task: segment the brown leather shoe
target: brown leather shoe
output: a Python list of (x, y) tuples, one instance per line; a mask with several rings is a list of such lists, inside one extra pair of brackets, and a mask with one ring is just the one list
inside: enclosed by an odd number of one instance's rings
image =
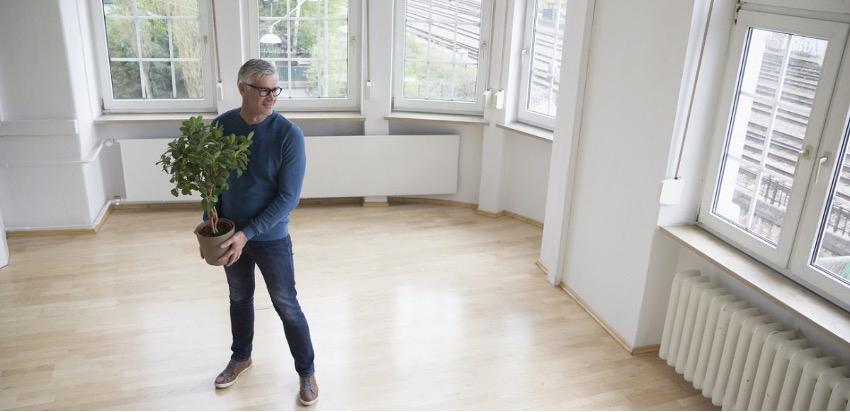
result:
[(249, 359), (248, 360), (239, 362), (231, 360), (223, 371), (215, 378), (215, 387), (219, 389), (226, 388), (234, 384), (239, 376), (246, 370), (250, 368), (253, 362)]
[(319, 392), (316, 380), (314, 375), (308, 377), (300, 377), (300, 383), (299, 400), (302, 405), (307, 406), (312, 405), (317, 402)]

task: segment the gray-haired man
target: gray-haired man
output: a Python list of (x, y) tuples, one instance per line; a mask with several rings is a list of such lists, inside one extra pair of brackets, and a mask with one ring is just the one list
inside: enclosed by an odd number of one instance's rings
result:
[(220, 214), (236, 222), (237, 232), (222, 245), (227, 251), (220, 261), (225, 267), (229, 289), (231, 327), (233, 338), (231, 359), (215, 381), (216, 388), (230, 387), (242, 372), (250, 367), (254, 324), (253, 296), (255, 287), (254, 268), (259, 267), (267, 286), (274, 307), (283, 322), (284, 332), (300, 378), (299, 402), (309, 406), (318, 400), (318, 389), (314, 372), (314, 353), (308, 324), (296, 297), (291, 239), (288, 230), (289, 214), (298, 205), (306, 164), (304, 137), (300, 128), (272, 109), (281, 90), (275, 69), (268, 61), (253, 59), (243, 64), (238, 73), (238, 86), (242, 99), (242, 105), (219, 116), (215, 121), (223, 126), (225, 136), (232, 133), (243, 135), (254, 132), (248, 169), (240, 177), (230, 176), (230, 189), (222, 195), (218, 206)]

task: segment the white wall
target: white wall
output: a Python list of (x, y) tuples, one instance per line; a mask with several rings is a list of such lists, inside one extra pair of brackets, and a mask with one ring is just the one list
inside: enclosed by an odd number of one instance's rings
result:
[[(59, 0), (35, 0), (33, 1), (3, 1), (0, 17), (0, 53), (3, 69), (0, 73), (0, 90), (5, 98), (3, 121), (16, 120), (45, 119), (75, 119), (73, 96), (70, 92), (69, 85), (71, 80), (64, 46), (59, 6)], [(28, 44), (34, 47), (23, 47)]]
[(504, 210), (527, 217), (542, 223), (544, 219), (546, 203), (546, 192), (549, 169), (549, 160), (553, 142), (524, 135), (506, 130), (504, 155), (502, 203)]
[[(709, 153), (719, 91), (717, 85), (721, 81), (725, 65), (727, 49), (736, 4), (735, 0), (715, 0), (710, 23), (710, 30), (706, 38), (705, 26), (710, 6), (704, 2), (695, 2), (684, 73), (681, 80), (677, 118), (674, 125), (666, 178), (676, 177), (680, 149), (683, 153), (677, 174), (684, 185), (682, 199), (678, 205), (661, 205), (657, 224), (661, 226), (693, 223), (696, 219), (708, 157), (704, 154)], [(644, 344), (657, 343), (663, 328), (663, 319), (678, 256), (681, 246), (657, 231), (652, 238), (652, 247), (641, 309), (638, 342)], [(690, 119), (686, 130), (687, 111), (696, 79), (696, 87)], [(706, 40), (702, 63), (697, 77), (697, 65), (704, 36)], [(682, 138), (686, 131), (688, 137)]]
[(638, 346), (653, 342), (638, 340), (641, 311), (659, 212), (659, 184), (665, 177), (693, 7), (689, 2), (662, 0), (640, 2), (597, 0), (590, 37), (586, 88), (578, 140), (570, 218), (567, 227), (562, 279), (631, 346)]
[(61, 2), (57, 0), (37, 0), (24, 2), (3, 2), (0, 17), (0, 61), (3, 67), (0, 71), (0, 91), (4, 103), (0, 126), (0, 195), (0, 207), (4, 210), (7, 229), (66, 227), (83, 227), (91, 224), (94, 211), (102, 206), (104, 199), (98, 195), (100, 183), (96, 174), (85, 171), (84, 161), (95, 140), (91, 131), (91, 105), (84, 61), (87, 55), (83, 41), (84, 28), (79, 18), (80, 11), (75, 2)]
[(566, 27), (557, 105), (558, 107), (550, 156), (543, 234), (539, 261), (548, 271), (548, 281), (553, 284), (560, 283), (563, 275), (569, 222), (572, 215), (572, 200), (577, 154), (583, 114), (584, 94), (586, 86), (587, 67), (595, 6), (595, 0), (575, 0), (567, 3)]

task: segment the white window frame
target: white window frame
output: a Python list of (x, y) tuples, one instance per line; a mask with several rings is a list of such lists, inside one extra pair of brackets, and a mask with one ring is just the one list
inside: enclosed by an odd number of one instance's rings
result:
[[(537, 13), (538, 0), (528, 0), (527, 2), (523, 38), (523, 47), (521, 57), (521, 70), (519, 88), (519, 99), (517, 103), (517, 119), (518, 121), (549, 130), (554, 130), (555, 116), (549, 116), (534, 112), (527, 109), (530, 91), (531, 79), (532, 63), (534, 52), (533, 47), (534, 43), (535, 25)], [(562, 53), (565, 41), (565, 39), (561, 39)], [(559, 56), (553, 56), (554, 59)]]
[(486, 40), (492, 28), (491, 14), (492, 0), (482, 0), (481, 25), (479, 48), (478, 70), (476, 76), (475, 102), (467, 102), (403, 98), (404, 61), (405, 51), (405, 29), (406, 5), (405, 0), (395, 0), (395, 24), (393, 32), (394, 47), (393, 60), (393, 111), (404, 111), (477, 115), (483, 114), (484, 109), (483, 100), (484, 84), (491, 49)]
[(106, 113), (125, 113), (212, 112), (216, 111), (215, 75), (213, 60), (213, 44), (214, 40), (211, 34), (211, 7), (210, 0), (198, 0), (199, 26), (199, 36), (202, 42), (200, 61), (203, 83), (204, 97), (200, 99), (115, 99), (113, 92), (109, 59), (104, 8), (102, 0), (95, 0), (95, 4), (91, 8), (98, 73), (103, 110)]
[[(848, 24), (808, 18), (741, 10), (732, 33), (715, 123), (707, 175), (704, 185), (698, 223), (707, 230), (748, 254), (762, 261), (781, 273), (805, 285), (830, 300), (846, 308), (850, 307), (850, 288), (837, 285), (838, 281), (817, 271), (806, 263), (810, 258), (830, 179), (825, 177), (829, 167), (821, 166), (820, 179), (814, 174), (819, 158), (838, 149), (836, 140), (843, 137), (843, 133), (834, 131), (845, 126), (836, 124), (845, 120), (848, 106), (843, 101), (850, 86), (847, 79), (837, 84), (840, 73), (845, 79), (850, 73), (846, 48)], [(802, 147), (811, 151), (809, 156), (801, 155), (796, 166), (794, 181), (779, 240), (776, 247), (744, 231), (712, 211), (719, 179), (727, 135), (732, 124), (732, 118), (741, 65), (746, 57), (745, 43), (749, 27), (825, 39), (829, 41), (824, 58), (821, 75)], [(839, 64), (843, 54), (845, 62), (839, 74)], [(836, 110), (842, 113), (836, 121)]]
[[(362, 13), (361, 0), (348, 0), (348, 33), (349, 37), (348, 48), (348, 86), (349, 96), (345, 98), (289, 98), (284, 96), (285, 92), (279, 96), (275, 106), (277, 110), (290, 112), (307, 111), (355, 111), (360, 109), (360, 71), (361, 17)], [(249, 29), (248, 42), (251, 58), (259, 58), (259, 36), (259, 9), (256, 0), (247, 0), (248, 6), (248, 20), (247, 25)]]

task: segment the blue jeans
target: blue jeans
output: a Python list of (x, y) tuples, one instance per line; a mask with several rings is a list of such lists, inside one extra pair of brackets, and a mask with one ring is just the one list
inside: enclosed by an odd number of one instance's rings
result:
[(296, 298), (291, 237), (287, 235), (284, 239), (269, 241), (249, 241), (245, 246), (239, 260), (229, 267), (225, 267), (229, 288), (231, 325), (233, 340), (231, 348), (233, 353), (231, 359), (235, 361), (244, 361), (251, 357), (254, 328), (254, 312), (253, 297), (255, 289), (254, 269), (256, 264), (263, 276), (274, 307), (282, 321), (286, 338), (295, 363), (295, 369), (300, 376), (308, 377), (314, 374), (314, 353), (307, 321)]

